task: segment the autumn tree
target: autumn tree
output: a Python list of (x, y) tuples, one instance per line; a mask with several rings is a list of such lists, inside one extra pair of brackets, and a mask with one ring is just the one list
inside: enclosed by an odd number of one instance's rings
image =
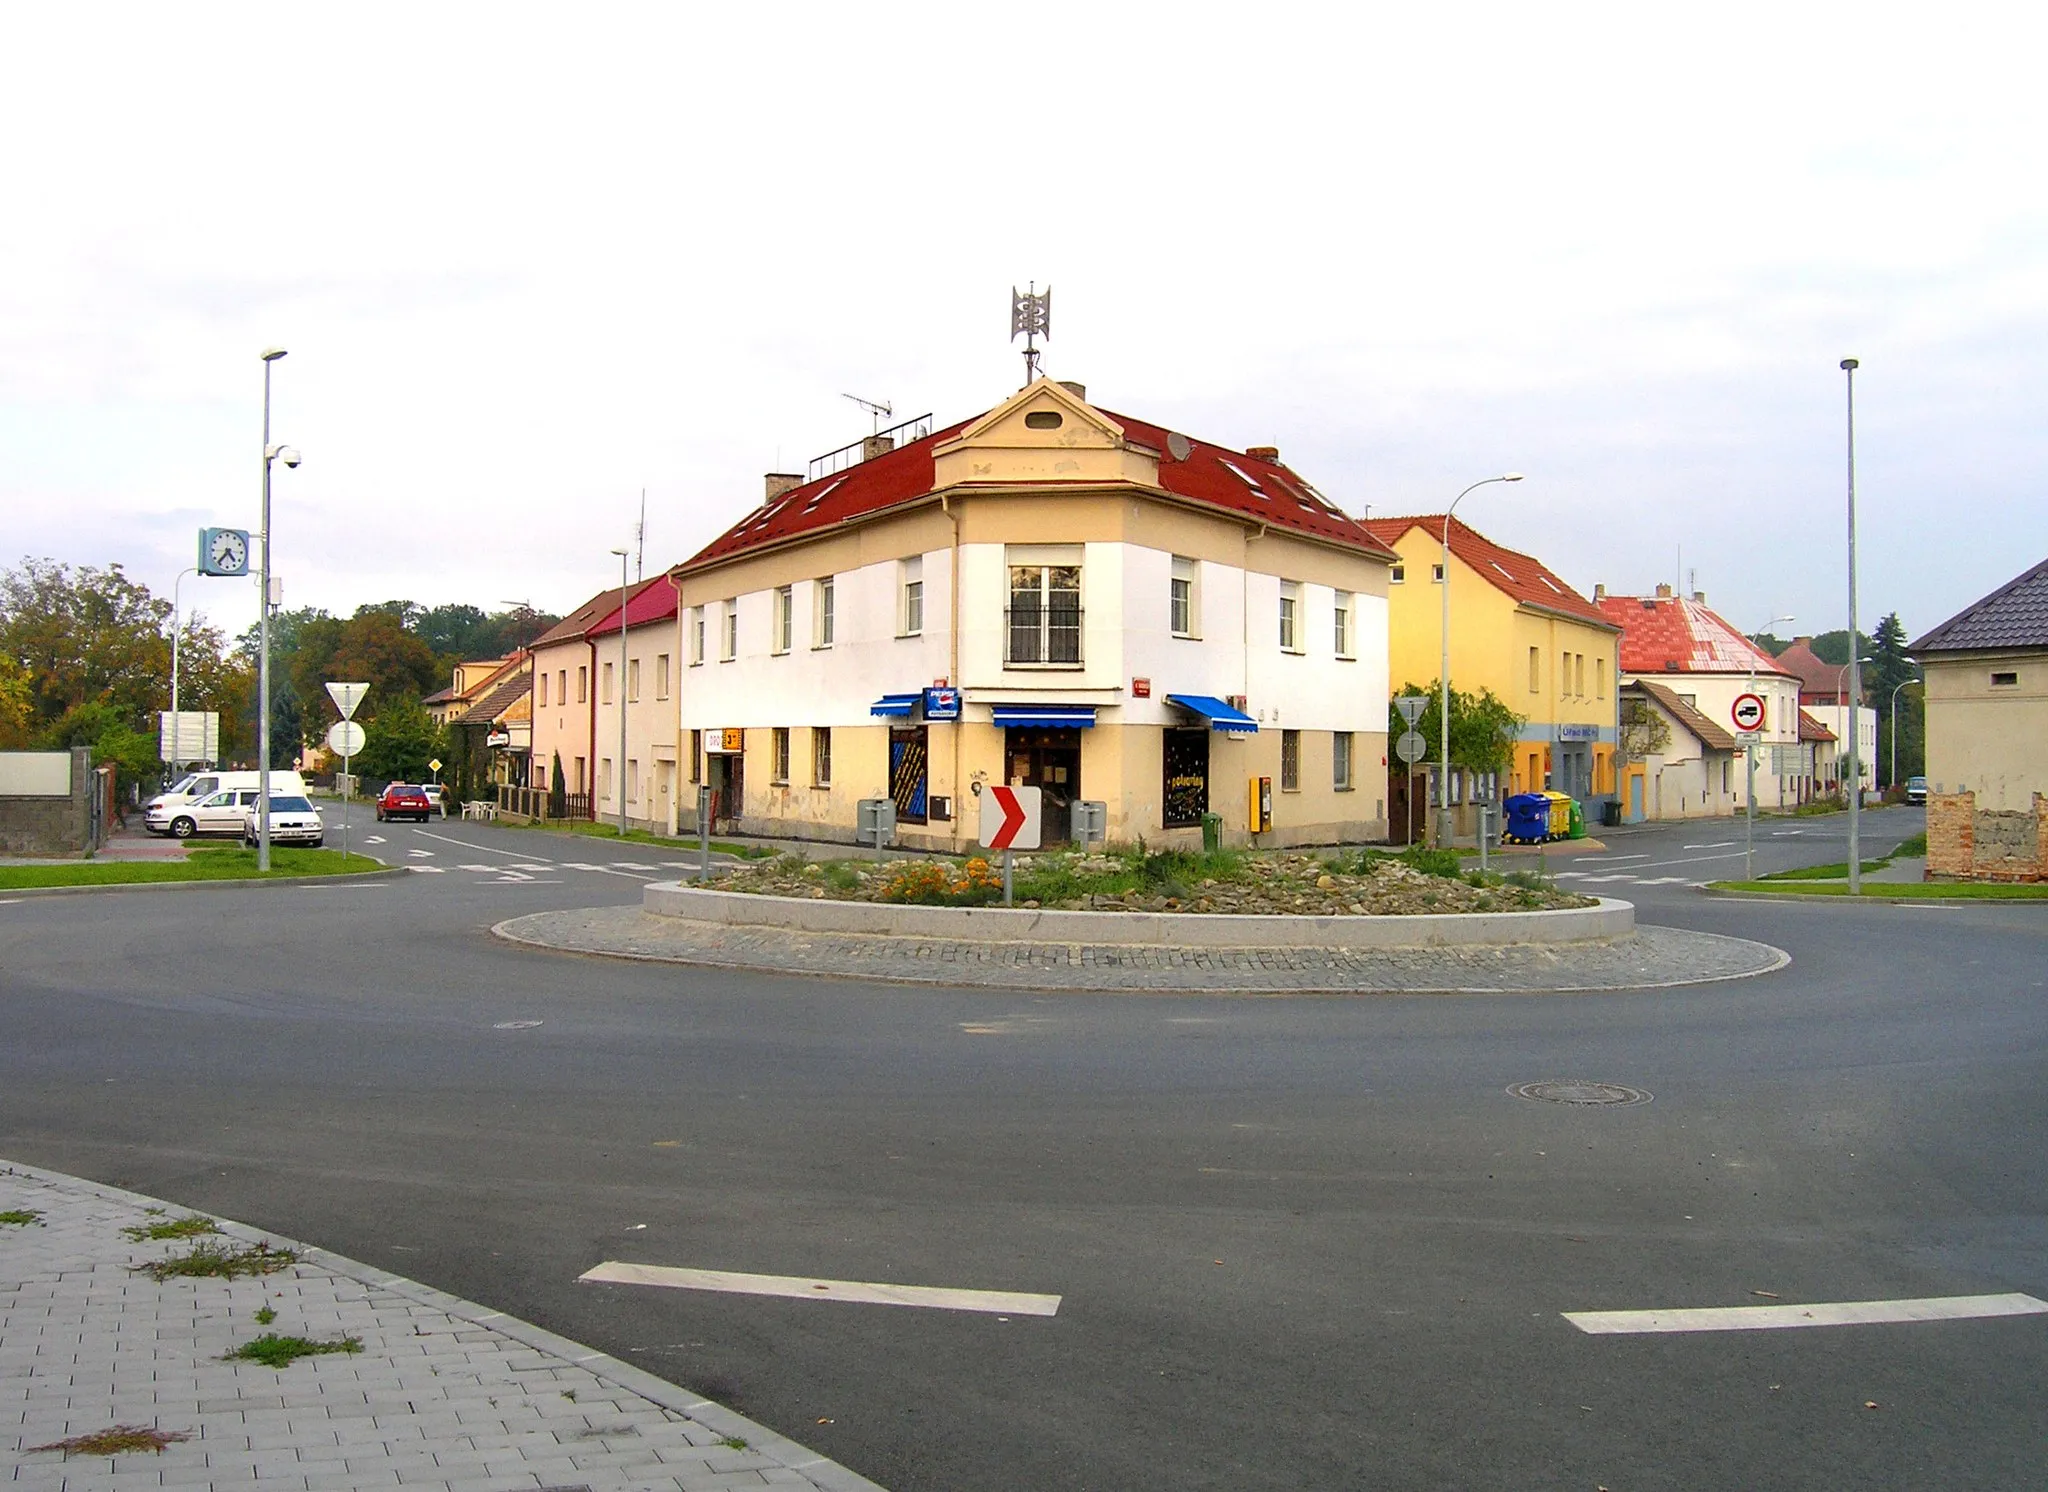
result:
[(167, 703), (171, 605), (126, 576), (121, 565), (77, 567), (29, 557), (15, 568), (0, 572), (0, 649), (26, 678), (35, 722), (48, 726), (73, 708), (95, 703), (111, 703), (130, 728), (139, 728)]

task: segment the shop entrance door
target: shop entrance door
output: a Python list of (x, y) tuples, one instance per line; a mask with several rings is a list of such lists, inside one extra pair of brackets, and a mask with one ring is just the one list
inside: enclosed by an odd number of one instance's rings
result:
[(928, 744), (926, 727), (892, 727), (890, 734), (890, 773), (891, 793), (899, 822), (925, 824), (928, 817)]
[(712, 754), (707, 757), (707, 779), (712, 791), (712, 833), (736, 833), (744, 802), (743, 770), (744, 758), (739, 754)]
[(1067, 843), (1071, 838), (1072, 804), (1081, 798), (1080, 764), (1081, 732), (1078, 728), (1010, 729), (1006, 730), (1006, 785), (1033, 786), (1043, 789), (1042, 842), (1048, 846)]

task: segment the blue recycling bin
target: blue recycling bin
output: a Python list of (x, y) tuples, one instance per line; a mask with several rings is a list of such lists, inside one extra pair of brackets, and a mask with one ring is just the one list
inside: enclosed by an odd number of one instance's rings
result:
[(1551, 836), (1551, 802), (1543, 792), (1512, 795), (1504, 800), (1505, 824), (1503, 837), (1507, 842), (1528, 844), (1541, 843)]

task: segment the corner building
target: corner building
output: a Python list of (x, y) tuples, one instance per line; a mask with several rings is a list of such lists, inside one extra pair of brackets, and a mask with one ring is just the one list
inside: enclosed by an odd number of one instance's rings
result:
[[(861, 798), (893, 798), (900, 844), (957, 851), (978, 841), (978, 792), (991, 783), (1042, 787), (1046, 844), (1068, 840), (1074, 802), (1105, 802), (1109, 839), (1198, 846), (1204, 814), (1220, 815), (1225, 842), (1276, 845), (1384, 839), (1386, 826), (1387, 594), (1392, 552), (1264, 448), (1231, 451), (1089, 405), (1080, 386), (1040, 379), (984, 415), (888, 449), (874, 439), (857, 465), (810, 480), (770, 475), (766, 502), (670, 575), (679, 599), (680, 733), (693, 784), (709, 785), (716, 831), (851, 841)], [(1270, 828), (1253, 817), (1264, 787), (1270, 790)]]

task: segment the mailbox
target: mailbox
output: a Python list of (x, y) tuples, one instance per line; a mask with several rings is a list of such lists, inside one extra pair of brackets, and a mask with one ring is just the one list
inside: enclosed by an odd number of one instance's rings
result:
[(1272, 778), (1265, 776), (1250, 778), (1248, 801), (1250, 805), (1249, 830), (1254, 834), (1270, 832), (1272, 828), (1273, 801)]

